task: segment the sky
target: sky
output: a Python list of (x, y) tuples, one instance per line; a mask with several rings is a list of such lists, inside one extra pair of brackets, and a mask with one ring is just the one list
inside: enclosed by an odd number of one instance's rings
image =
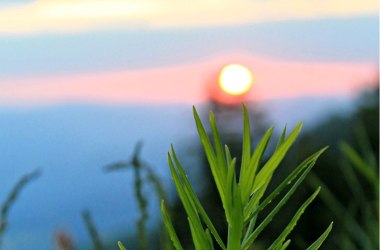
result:
[(96, 29), (100, 26), (105, 27), (111, 25), (131, 27), (135, 26), (150, 27), (196, 27), (228, 25), (268, 21), (279, 21), (291, 19), (310, 19), (332, 17), (348, 17), (356, 15), (376, 14), (378, 6), (376, 1), (370, 0), (356, 1), (324, 0), (316, 2), (312, 2), (305, 0), (257, 1), (240, 0), (236, 1), (228, 0), (217, 1), (213, 0), (198, 0), (189, 2), (165, 0), (112, 0), (108, 1), (100, 0), (65, 0), (39, 0), (35, 1), (19, 1), (12, 5), (6, 4), (0, 15), (5, 22), (1, 22), (0, 30), (5, 33), (65, 32), (78, 32), (89, 29)]
[(38, 0), (34, 1), (1, 1), (0, 10), (0, 105), (9, 106), (51, 105), (77, 102), (104, 104), (155, 103), (179, 103), (192, 104), (206, 101), (210, 94), (209, 85), (216, 85), (218, 72), (227, 63), (243, 63), (253, 71), (254, 85), (247, 99), (258, 100), (314, 95), (352, 95), (376, 81), (378, 73), (378, 22), (376, 1), (324, 1), (312, 2), (304, 0), (282, 1), (217, 1), (209, 0), (186, 2), (165, 0), (155, 1), (85, 1)]

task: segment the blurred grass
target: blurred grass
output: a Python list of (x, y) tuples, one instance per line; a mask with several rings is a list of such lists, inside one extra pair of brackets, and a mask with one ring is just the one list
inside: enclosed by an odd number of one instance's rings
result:
[[(128, 161), (121, 161), (104, 166), (104, 171), (107, 173), (125, 170), (132, 169), (134, 173), (134, 187), (135, 197), (138, 202), (138, 209), (140, 213), (140, 216), (136, 224), (138, 234), (139, 250), (148, 250), (150, 240), (146, 228), (146, 223), (149, 217), (147, 209), (149, 202), (143, 192), (143, 187), (148, 184), (152, 185), (154, 191), (159, 200), (167, 199), (166, 193), (159, 177), (155, 173), (150, 165), (139, 156), (143, 145), (142, 140), (136, 143), (131, 159)], [(163, 225), (161, 225), (158, 232), (160, 240), (161, 249), (165, 249), (169, 250), (172, 249), (169, 237), (163, 227)], [(160, 247), (156, 246), (154, 247), (158, 248)]]
[(11, 208), (17, 200), (21, 194), (21, 193), (29, 183), (35, 180), (39, 177), (41, 176), (42, 172), (40, 169), (36, 169), (30, 173), (23, 175), (14, 186), (9, 193), (7, 197), (1, 206), (0, 219), (0, 250), (2, 247), (2, 240), (5, 232), (8, 226), (8, 216)]
[(93, 249), (96, 250), (105, 250), (104, 245), (101, 239), (97, 229), (94, 223), (91, 215), (89, 210), (86, 210), (82, 211), (82, 218), (86, 226), (87, 231), (89, 234), (93, 245)]
[[(346, 114), (338, 113), (315, 125), (315, 127), (304, 133), (300, 138), (299, 144), (295, 145), (294, 158), (287, 158), (286, 163), (292, 165), (299, 159), (305, 157), (310, 150), (315, 150), (324, 145), (329, 144), (331, 149), (320, 159), (320, 167), (314, 170), (306, 180), (310, 187), (298, 193), (299, 197), (305, 197), (308, 191), (318, 186), (323, 186), (319, 199), (310, 208), (314, 216), (306, 216), (304, 222), (294, 231), (294, 238), (298, 249), (304, 249), (306, 242), (316, 235), (310, 224), (322, 229), (324, 224), (331, 220), (335, 221), (334, 229), (325, 244), (326, 249), (379, 249), (379, 188), (378, 184), (379, 140), (379, 89), (375, 88), (364, 93), (357, 99), (355, 111)], [(297, 206), (290, 203), (290, 207)], [(276, 227), (271, 230), (278, 230)]]
[[(346, 233), (344, 240), (349, 247), (354, 250), (356, 245), (359, 249), (374, 250), (379, 248), (379, 219), (378, 215), (379, 207), (379, 180), (377, 170), (377, 166), (375, 153), (368, 147), (369, 143), (368, 139), (360, 128), (360, 143), (362, 151), (367, 156), (366, 158), (346, 142), (341, 142), (339, 147), (345, 160), (340, 164), (340, 168), (347, 187), (353, 195), (348, 204), (343, 205), (340, 200), (334, 193), (318, 176), (314, 174), (310, 176), (309, 182), (311, 186), (323, 186), (325, 190), (321, 193), (321, 197), (328, 208), (332, 211), (343, 227)], [(371, 188), (374, 195), (372, 200), (368, 195), (368, 191), (359, 180), (360, 175), (365, 183)]]

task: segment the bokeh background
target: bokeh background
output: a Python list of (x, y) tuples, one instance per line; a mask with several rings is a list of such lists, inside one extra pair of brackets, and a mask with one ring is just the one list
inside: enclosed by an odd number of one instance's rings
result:
[[(301, 202), (315, 185), (322, 185), (325, 191), (306, 215), (294, 233), (293, 249), (301, 249), (315, 238), (331, 220), (335, 220), (335, 227), (325, 249), (378, 249), (378, 116), (379, 52), (378, 2), (370, 0), (355, 1), (261, 0), (202, 0), (191, 1), (169, 0), (75, 0), (3, 1), (0, 8), (0, 205), (21, 176), (39, 168), (42, 174), (20, 192), (7, 215), (7, 226), (2, 237), (2, 249), (58, 249), (57, 237), (73, 243), (77, 249), (92, 249), (92, 243), (81, 214), (86, 209), (90, 212), (102, 240), (111, 249), (116, 249), (116, 240), (123, 239), (130, 249), (137, 249), (136, 222), (139, 217), (138, 203), (134, 194), (134, 173), (131, 168), (108, 174), (104, 173), (104, 167), (114, 162), (130, 160), (137, 142), (143, 141), (139, 158), (150, 165), (163, 184), (175, 211), (180, 211), (166, 162), (166, 155), (171, 143), (175, 145), (192, 181), (223, 229), (216, 207), (218, 203), (209, 180), (192, 117), (193, 104), (205, 118), (210, 108), (216, 111), (228, 142), (239, 152), (241, 123), (240, 103), (245, 102), (251, 112), (254, 134), (260, 135), (263, 131), (273, 125), (278, 136), (285, 125), (291, 128), (299, 121), (304, 121), (304, 133), (274, 179), (279, 180), (308, 155), (326, 144), (331, 146), (297, 196)], [(231, 63), (243, 64), (253, 72), (253, 85), (249, 93), (236, 97), (220, 92), (218, 74), (223, 66)], [(145, 224), (154, 250), (157, 245), (160, 219), (159, 200), (148, 186), (142, 190), (148, 202), (149, 219)], [(296, 197), (281, 217), (262, 241), (263, 248), (288, 221), (298, 203)], [(183, 242), (189, 241), (184, 228)]]

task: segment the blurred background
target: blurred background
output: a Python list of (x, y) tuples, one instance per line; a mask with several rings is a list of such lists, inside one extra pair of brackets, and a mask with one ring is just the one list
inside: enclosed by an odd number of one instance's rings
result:
[[(274, 126), (278, 137), (285, 125), (291, 128), (299, 121), (304, 121), (304, 129), (299, 140), (274, 177), (274, 186), (300, 162), (322, 146), (330, 145), (330, 149), (320, 160), (306, 182), (276, 223), (268, 230), (257, 249), (264, 249), (290, 219), (296, 208), (315, 186), (322, 185), (321, 196), (308, 210), (292, 235), (292, 249), (302, 249), (316, 238), (331, 221), (335, 221), (332, 233), (325, 245), (325, 249), (378, 249), (378, 196), (379, 96), (378, 2), (370, 0), (355, 1), (261, 0), (197, 0), (193, 1), (165, 0), (75, 0), (1, 0), (0, 5), (0, 196), (1, 211), (0, 241), (3, 249), (93, 249), (89, 227), (95, 226), (104, 249), (117, 249), (116, 240), (123, 240), (130, 249), (140, 249), (138, 229), (145, 224), (148, 249), (159, 249), (160, 222), (159, 199), (155, 192), (155, 179), (159, 181), (175, 211), (181, 211), (166, 163), (166, 154), (173, 143), (208, 211), (213, 211), (215, 224), (223, 231), (224, 223), (217, 208), (218, 201), (198, 139), (192, 116), (192, 104), (205, 119), (209, 110), (215, 110), (226, 143), (233, 145), (233, 151), (238, 155), (242, 128), (241, 103), (246, 103), (251, 113), (254, 142), (269, 126)], [(181, 214), (173, 214), (183, 242), (190, 242)], [(28, 174), (16, 187), (16, 201), (9, 195), (24, 174)], [(148, 218), (141, 221), (139, 206), (148, 213)], [(141, 190), (144, 199), (135, 196), (136, 190)], [(135, 180), (142, 178), (142, 186)]]

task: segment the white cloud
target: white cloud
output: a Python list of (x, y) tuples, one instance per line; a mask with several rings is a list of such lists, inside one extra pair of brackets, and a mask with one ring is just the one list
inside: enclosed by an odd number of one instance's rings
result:
[(377, 13), (377, 2), (372, 0), (364, 0), (360, 1), (352, 0), (321, 0), (317, 1), (303, 0), (250, 1), (246, 0), (195, 0), (191, 1), (169, 0), (38, 0), (32, 2), (8, 6), (0, 8), (0, 34), (15, 34), (49, 32), (71, 32), (109, 27), (147, 27), (151, 28), (174, 27), (189, 27), (221, 25), (232, 25), (253, 22), (274, 21), (279, 20), (321, 18), (328, 17), (345, 17)]

